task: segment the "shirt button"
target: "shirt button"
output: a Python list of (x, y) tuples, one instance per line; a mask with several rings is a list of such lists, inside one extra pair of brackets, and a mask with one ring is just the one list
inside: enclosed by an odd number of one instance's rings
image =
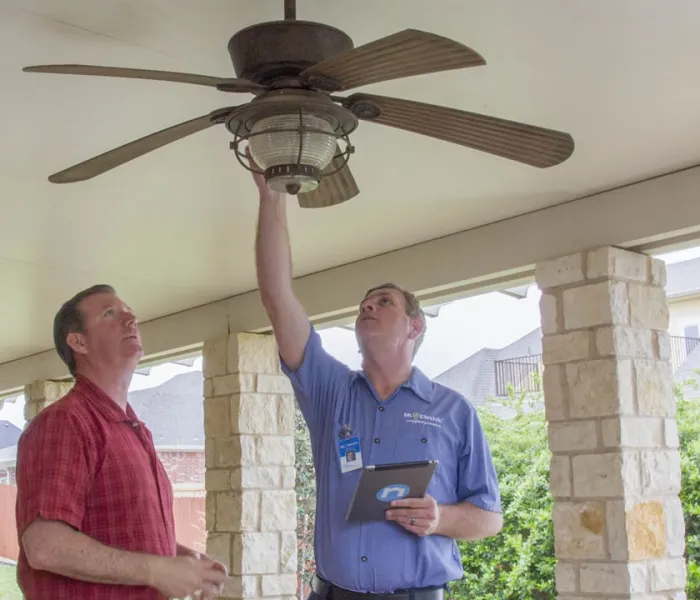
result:
[(375, 444), (379, 444), (380, 442), (380, 438), (375, 438), (374, 441)]
[(362, 562), (367, 562), (368, 559), (367, 556), (362, 556), (361, 558)]
[(421, 442), (423, 443), (427, 443), (427, 438), (423, 437), (422, 439), (421, 437)]
[(378, 410), (383, 412), (385, 410), (383, 406), (379, 406)]

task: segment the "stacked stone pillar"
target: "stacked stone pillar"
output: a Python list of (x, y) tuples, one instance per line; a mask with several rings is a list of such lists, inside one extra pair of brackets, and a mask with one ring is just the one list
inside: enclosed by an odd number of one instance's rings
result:
[(27, 422), (31, 421), (41, 410), (58, 400), (68, 393), (72, 387), (74, 382), (70, 381), (39, 380), (25, 386), (25, 418)]
[(294, 426), (295, 404), (288, 379), (280, 371), (279, 358), (273, 335), (233, 334), (205, 343), (203, 352), (206, 471), (206, 506), (207, 552), (228, 566), (230, 575), (223, 598), (273, 597), (293, 600), (297, 589), (297, 554), (294, 449)]
[(553, 518), (557, 563), (556, 584), (560, 600), (606, 599), (685, 600), (684, 520), (679, 496), (681, 479), (668, 328), (669, 318), (665, 295), (665, 264), (656, 259), (610, 246), (537, 264), (536, 280), (543, 293), (540, 305), (543, 336), (544, 371), (543, 383), (551, 453), (551, 490), (554, 497)]

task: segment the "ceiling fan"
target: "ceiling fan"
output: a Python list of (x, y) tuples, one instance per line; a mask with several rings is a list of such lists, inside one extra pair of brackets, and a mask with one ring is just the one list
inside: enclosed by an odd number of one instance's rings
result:
[(224, 124), (234, 138), (230, 146), (243, 167), (262, 173), (272, 189), (297, 196), (300, 207), (317, 208), (342, 203), (360, 192), (347, 163), (354, 150), (349, 138), (362, 120), (396, 128), (458, 144), (540, 168), (557, 165), (571, 156), (575, 144), (569, 134), (488, 116), (403, 99), (360, 93), (343, 97), (334, 94), (383, 81), (487, 64), (481, 55), (462, 44), (434, 34), (408, 29), (355, 48), (349, 36), (331, 25), (296, 20), (296, 0), (284, 0), (284, 21), (265, 22), (240, 30), (229, 40), (228, 49), (237, 78), (224, 78), (176, 72), (83, 65), (49, 65), (24, 67), (29, 72), (133, 78), (209, 86), (224, 92), (251, 93), (255, 98), (244, 104), (220, 109), (152, 134), (85, 161), (48, 177), (52, 183), (69, 183), (90, 179), (158, 148), (215, 125)]

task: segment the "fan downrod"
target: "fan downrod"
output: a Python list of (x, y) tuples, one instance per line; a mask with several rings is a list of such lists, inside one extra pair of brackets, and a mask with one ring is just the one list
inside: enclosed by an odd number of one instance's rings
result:
[(296, 0), (284, 0), (284, 19), (287, 21), (296, 21)]

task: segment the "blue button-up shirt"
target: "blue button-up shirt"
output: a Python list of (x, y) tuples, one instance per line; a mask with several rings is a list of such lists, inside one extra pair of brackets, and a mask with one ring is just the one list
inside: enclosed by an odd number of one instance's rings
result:
[(383, 402), (363, 372), (354, 371), (323, 350), (320, 335), (312, 328), (300, 369), (292, 372), (282, 360), (282, 369), (290, 379), (301, 411), (309, 428), (317, 478), (317, 499), (315, 533), (315, 552), (318, 574), (335, 585), (360, 592), (385, 593), (400, 589), (443, 585), (464, 575), (456, 541), (440, 535), (417, 536), (393, 522), (356, 523), (345, 520), (361, 470), (342, 473), (337, 443), (346, 424), (360, 440), (363, 465), (437, 459), (439, 463), (427, 492), (441, 505), (467, 501), (484, 510), (501, 512), (499, 487), (489, 448), (475, 410), (460, 394), (431, 381), (415, 367), (409, 380)]

